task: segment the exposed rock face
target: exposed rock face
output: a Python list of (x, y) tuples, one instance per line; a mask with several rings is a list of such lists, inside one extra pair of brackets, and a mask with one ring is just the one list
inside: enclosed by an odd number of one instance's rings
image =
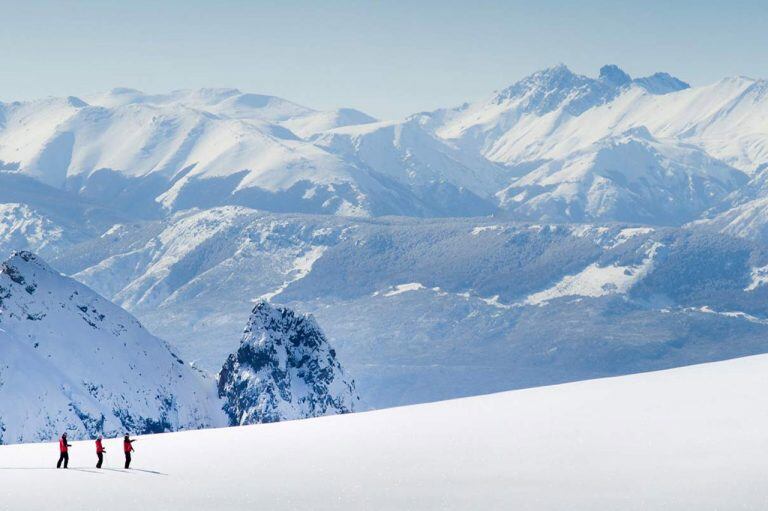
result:
[(332, 347), (312, 316), (296, 314), (290, 309), (271, 305), (262, 300), (254, 308), (237, 352), (230, 355), (220, 372), (218, 380), (219, 397), (225, 400), (224, 409), (232, 425), (245, 425), (352, 412), (358, 399), (353, 380), (347, 379)]

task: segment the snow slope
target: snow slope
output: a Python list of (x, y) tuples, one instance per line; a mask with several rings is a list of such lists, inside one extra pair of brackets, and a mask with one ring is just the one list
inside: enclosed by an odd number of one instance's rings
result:
[(694, 146), (669, 140), (661, 141), (654, 139), (645, 127), (638, 127), (621, 134), (608, 137), (562, 158), (549, 161), (533, 169), (497, 194), (501, 207), (516, 217), (537, 221), (581, 222), (588, 221), (610, 221), (631, 222), (654, 225), (676, 225), (699, 218), (703, 213), (719, 204), (749, 181), (745, 174), (713, 158)]
[(125, 431), (141, 433), (216, 426), (226, 424), (212, 383), (173, 354), (166, 344), (145, 330), (134, 317), (81, 284), (56, 272), (38, 257), (28, 252), (18, 252), (0, 266), (0, 443), (42, 441), (54, 438), (67, 429), (73, 439), (92, 436), (97, 432), (115, 435)]
[(321, 510), (400, 509), (437, 510), (515, 509), (537, 511), (572, 509), (677, 510), (763, 509), (768, 498), (764, 477), (768, 467), (764, 454), (768, 411), (762, 404), (768, 380), (768, 355), (711, 364), (380, 411), (264, 425), (144, 436), (135, 445), (133, 471), (120, 470), (119, 440), (107, 439), (106, 469), (96, 471), (92, 443), (74, 442), (69, 471), (55, 470), (56, 444), (0, 446), (0, 509), (89, 509), (118, 511), (139, 509), (190, 510), (309, 509)]
[(495, 207), (490, 198), (506, 181), (504, 168), (472, 153), (460, 151), (448, 145), (425, 130), (414, 120), (398, 122), (382, 122), (339, 128), (318, 135), (314, 140), (317, 145), (357, 163), (361, 166), (396, 182), (406, 184), (415, 190), (424, 210), (442, 212), (430, 216), (480, 216), (493, 212)]
[(768, 82), (744, 77), (726, 78), (712, 85), (690, 88), (683, 85), (660, 91), (642, 79), (628, 82), (607, 80), (605, 74), (596, 79), (578, 75), (561, 65), (538, 72), (483, 100), (455, 108), (416, 115), (418, 121), (441, 137), (469, 150), (478, 151), (494, 161), (510, 164), (565, 157), (569, 153), (588, 146), (608, 136), (620, 134), (630, 129), (645, 126), (655, 138), (673, 138), (696, 145), (711, 155), (738, 169), (751, 173), (768, 158), (768, 135), (765, 120), (768, 115)]

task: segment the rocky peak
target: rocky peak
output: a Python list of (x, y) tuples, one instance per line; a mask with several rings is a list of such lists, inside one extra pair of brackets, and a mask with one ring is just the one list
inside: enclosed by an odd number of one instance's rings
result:
[(602, 81), (573, 73), (566, 65), (560, 65), (537, 72), (523, 79), (498, 93), (494, 101), (500, 104), (507, 101), (517, 101), (523, 112), (529, 112), (542, 115), (560, 108), (573, 115), (579, 115), (593, 106), (604, 103), (615, 95), (615, 87)]
[(33, 253), (28, 251), (17, 251), (12, 253), (10, 257), (0, 265), (0, 272), (4, 273), (9, 272), (19, 272), (22, 268), (35, 269), (47, 273), (51, 273), (54, 271), (43, 260)]
[(347, 379), (333, 349), (313, 317), (296, 313), (289, 308), (271, 305), (261, 300), (253, 309), (237, 351), (229, 356), (221, 370), (218, 379), (218, 394), (225, 401), (224, 408), (233, 426), (352, 412), (358, 398), (353, 380)]
[(600, 70), (599, 77), (602, 80), (616, 87), (620, 87), (629, 84), (632, 80), (632, 77), (617, 66), (612, 64), (603, 66)]

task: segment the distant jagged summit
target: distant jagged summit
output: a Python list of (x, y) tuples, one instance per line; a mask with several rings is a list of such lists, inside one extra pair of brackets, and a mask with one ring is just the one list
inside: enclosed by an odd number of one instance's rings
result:
[(599, 77), (600, 79), (618, 87), (629, 84), (632, 80), (631, 76), (615, 65), (606, 65), (600, 68)]
[(534, 73), (499, 92), (494, 98), (493, 102), (500, 104), (511, 102), (516, 103), (522, 111), (543, 115), (561, 107), (572, 115), (579, 115), (590, 108), (610, 101), (620, 94), (627, 86), (636, 85), (653, 94), (664, 94), (689, 87), (689, 85), (665, 73), (658, 73), (648, 77), (634, 79), (627, 73), (617, 66), (612, 64), (603, 66), (600, 70), (598, 79), (576, 74), (563, 64), (554, 66)]
[(577, 115), (595, 104), (604, 102), (615, 95), (615, 87), (598, 80), (576, 74), (563, 64), (559, 65), (536, 72), (501, 91), (495, 96), (494, 101), (499, 104), (512, 101), (518, 102), (521, 110), (539, 115), (545, 114), (562, 106), (573, 115)]
[(224, 408), (233, 426), (352, 412), (358, 399), (354, 382), (347, 378), (328, 341), (312, 316), (298, 314), (285, 307), (273, 306), (261, 300), (253, 309), (238, 350), (229, 356), (219, 375), (218, 386), (219, 396), (225, 401)]

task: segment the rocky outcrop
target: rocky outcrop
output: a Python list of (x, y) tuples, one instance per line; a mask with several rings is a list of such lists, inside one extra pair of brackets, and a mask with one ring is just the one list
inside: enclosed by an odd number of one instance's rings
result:
[(253, 309), (238, 350), (229, 356), (218, 376), (218, 394), (224, 401), (224, 409), (232, 425), (245, 425), (352, 412), (358, 399), (354, 382), (346, 377), (334, 351), (312, 316), (297, 314), (293, 310), (260, 301)]

